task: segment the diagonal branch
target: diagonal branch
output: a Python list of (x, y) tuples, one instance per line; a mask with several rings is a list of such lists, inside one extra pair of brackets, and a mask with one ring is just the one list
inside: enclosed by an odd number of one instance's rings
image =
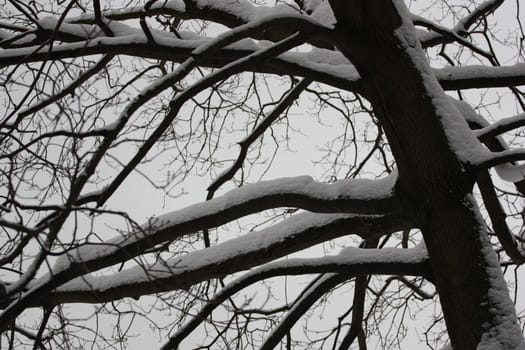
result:
[[(496, 122), (484, 127), (480, 125), (481, 129), (475, 130), (474, 133), (478, 138), (482, 142), (487, 142), (503, 133), (525, 126), (525, 113), (522, 113), (515, 116), (501, 119)], [(495, 149), (492, 150), (495, 151)]]
[(241, 167), (247, 155), (249, 147), (270, 127), (275, 120), (279, 118), (282, 113), (290, 106), (307, 87), (311, 83), (312, 79), (305, 78), (297, 84), (289, 91), (272, 111), (256, 126), (248, 136), (241, 141), (239, 143), (241, 149), (237, 158), (232, 166), (216, 178), (207, 189), (208, 193), (207, 199), (213, 198), (215, 191), (226, 182), (231, 179)]
[(34, 113), (46, 107), (64, 97), (70, 94), (73, 94), (76, 88), (80, 86), (90, 78), (106, 67), (107, 65), (112, 59), (115, 55), (108, 54), (105, 55), (94, 65), (81, 74), (80, 77), (71, 83), (62, 90), (56, 94), (24, 109), (19, 112), (19, 117), (24, 117)]
[[(242, 166), (246, 158), (249, 149), (253, 142), (259, 138), (272, 124), (299, 96), (304, 90), (311, 83), (311, 79), (307, 79), (305, 78), (291, 89), (282, 99), (277, 105), (254, 129), (248, 136), (239, 143), (241, 149), (235, 162), (225, 171), (218, 176), (210, 185), (207, 189), (206, 201), (213, 198), (216, 191), (225, 183), (233, 178), (236, 173)], [(210, 245), (209, 233), (207, 229), (204, 229), (203, 234), (205, 247), (209, 247)]]
[(505, 220), (506, 215), (500, 203), (496, 192), (488, 171), (484, 170), (479, 172), (477, 182), (484, 202), (495, 232), (505, 252), (512, 260), (515, 264), (520, 265), (525, 262), (525, 255), (518, 249), (514, 237)]
[(261, 347), (260, 350), (270, 350), (276, 348), (281, 340), (290, 330), (299, 319), (302, 316), (325, 294), (338, 285), (346, 281), (352, 277), (352, 275), (347, 273), (331, 273), (324, 275), (304, 294), (295, 301), (293, 306), (279, 323), (277, 327), (274, 328)]
[[(363, 321), (365, 305), (366, 293), (369, 281), (369, 276), (365, 274), (360, 274), (356, 276), (354, 290), (351, 325), (349, 330), (343, 339), (339, 347), (339, 350), (346, 350), (351, 346), (355, 339), (360, 337), (364, 338)], [(378, 239), (378, 238), (365, 240), (362, 244), (364, 249), (372, 249), (377, 247), (378, 243)], [(366, 350), (366, 343), (360, 344), (363, 342), (359, 342), (359, 350)]]
[[(492, 13), (496, 10), (503, 4), (504, 0), (486, 0), (467, 15), (458, 21), (454, 28), (450, 29), (449, 32), (454, 33), (459, 36), (463, 37), (467, 36), (470, 28), (478, 21)], [(449, 43), (455, 40), (455, 38), (446, 33), (442, 33), (435, 31), (426, 35), (422, 42), (422, 47), (429, 47)]]
[[(325, 204), (335, 199), (333, 208), (345, 208), (345, 202), (350, 203), (348, 208), (370, 202), (370, 196), (386, 194), (390, 197), (395, 175), (382, 180), (348, 180), (331, 185), (307, 186), (312, 180), (304, 177), (302, 182), (295, 179), (273, 182), (265, 182), (232, 191), (221, 197), (207, 202), (194, 205), (159, 218), (143, 227), (141, 231), (131, 233), (125, 237), (120, 237), (100, 245), (87, 244), (62, 256), (56, 264), (52, 276), (45, 277), (0, 315), (0, 324), (9, 320), (30, 304), (31, 300), (72, 279), (85, 273), (126, 261), (163, 242), (174, 240), (181, 236), (207, 228), (215, 227), (252, 213), (275, 207), (281, 199), (285, 206), (302, 202), (311, 203), (311, 207), (326, 211), (330, 206)], [(337, 188), (348, 190), (347, 184), (367, 185), (356, 188), (354, 193), (363, 196), (358, 198), (346, 197)], [(394, 215), (393, 224), (406, 221)], [(321, 198), (315, 198), (316, 193), (321, 194)]]
[[(76, 279), (56, 289), (45, 302), (56, 303), (79, 302), (98, 303), (128, 297), (138, 297), (144, 295), (187, 288), (191, 285), (244, 270), (279, 258), (329, 239), (344, 235), (357, 233), (364, 238), (386, 233), (392, 229), (396, 230), (406, 224), (396, 223), (393, 217), (325, 216), (306, 214), (298, 218), (255, 233), (249, 234), (203, 250), (194, 252), (146, 267), (137, 266), (110, 276), (85, 276)], [(293, 259), (278, 261), (263, 267), (264, 271), (274, 276), (337, 272), (353, 273), (386, 274), (398, 273), (411, 275), (424, 276), (429, 274), (428, 256), (426, 250), (422, 246), (411, 249), (390, 248), (365, 250), (358, 248), (346, 248), (339, 255), (308, 259)]]

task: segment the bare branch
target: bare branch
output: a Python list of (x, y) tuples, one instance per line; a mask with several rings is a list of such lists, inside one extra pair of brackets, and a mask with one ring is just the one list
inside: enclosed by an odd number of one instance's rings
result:
[(506, 215), (498, 199), (498, 197), (488, 171), (484, 170), (479, 172), (477, 182), (484, 202), (492, 222), (493, 228), (503, 248), (507, 254), (515, 264), (520, 265), (525, 262), (525, 255), (518, 249), (514, 237), (505, 220)]

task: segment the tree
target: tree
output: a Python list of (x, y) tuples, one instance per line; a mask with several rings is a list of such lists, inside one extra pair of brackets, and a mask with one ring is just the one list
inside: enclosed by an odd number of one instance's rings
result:
[[(126, 325), (137, 318), (149, 318), (156, 308), (172, 313), (168, 327), (161, 327), (166, 349), (176, 348), (197, 329), (205, 347), (304, 348), (308, 342), (312, 348), (364, 349), (374, 336), (387, 349), (402, 335), (412, 305), (441, 305), (426, 335), (429, 347), (445, 344), (439, 323), (443, 320), (453, 349), (525, 349), (523, 334), (503, 271), (515, 271), (524, 261), (520, 199), (525, 192), (521, 162), (525, 157), (521, 127), (525, 125), (525, 98), (518, 86), (525, 84), (524, 34), (520, 4), (502, 0), (406, 3), (400, 0), (357, 0), (281, 1), (264, 5), (243, 1), (178, 0), (115, 4), (74, 0), (54, 3), (8, 0), (1, 8), (0, 55), (4, 110), (1, 123), (1, 262), (2, 276), (0, 326), (8, 348), (25, 345), (43, 349), (99, 341), (101, 346), (122, 346), (128, 335)], [(317, 181), (308, 176), (261, 180), (277, 156), (287, 153), (302, 121), (294, 124), (294, 112), (317, 119), (316, 130), (326, 123), (337, 123), (316, 161), (325, 171)], [(113, 199), (123, 193), (132, 193), (134, 206), (155, 189), (164, 191), (167, 199), (181, 195), (187, 179), (198, 175), (210, 178), (205, 201), (139, 223)], [(338, 292), (349, 306), (323, 334), (291, 328), (321, 306), (329, 307)], [(264, 281), (280, 276), (303, 276), (294, 301), (276, 297)], [(86, 319), (74, 319), (63, 308), (70, 303), (96, 304), (96, 312)], [(327, 254), (310, 257), (290, 255), (330, 241)], [(100, 321), (117, 325), (113, 333), (98, 329)], [(151, 187), (134, 187), (132, 177), (141, 176)], [(259, 213), (254, 225), (244, 218)], [(146, 296), (156, 297), (149, 311)], [(394, 338), (384, 327), (400, 332)], [(500, 117), (509, 111), (518, 113), (513, 117)], [(243, 234), (234, 237), (235, 224)], [(258, 297), (248, 291), (255, 284)]]

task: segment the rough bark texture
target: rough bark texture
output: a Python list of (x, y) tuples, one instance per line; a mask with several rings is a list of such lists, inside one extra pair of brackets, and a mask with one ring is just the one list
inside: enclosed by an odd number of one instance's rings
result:
[[(338, 21), (338, 47), (354, 64), (361, 75), (366, 93), (377, 117), (381, 122), (387, 136), (399, 169), (399, 190), (405, 193), (411, 203), (407, 203), (422, 230), (429, 253), (436, 287), (439, 294), (451, 342), (454, 348), (464, 350), (477, 349), (488, 329), (511, 329), (515, 337), (500, 337), (489, 349), (518, 349), (523, 347), (523, 340), (516, 322), (515, 310), (506, 306), (499, 308), (500, 303), (511, 305), (501, 271), (489, 246), (485, 228), (474, 200), (471, 196), (475, 175), (467, 163), (461, 161), (452, 148), (443, 127), (439, 108), (436, 104), (436, 97), (444, 101), (446, 96), (431, 73), (427, 63), (420, 59), (424, 55), (419, 44), (413, 45), (409, 39), (400, 34), (399, 28), (409, 22), (406, 18), (407, 12), (402, 1), (390, 0), (330, 0)], [(495, 300), (492, 291), (495, 285), (504, 289), (504, 293), (496, 293), (504, 300)], [(458, 111), (455, 118), (462, 119)], [(420, 53), (416, 58), (413, 52)]]

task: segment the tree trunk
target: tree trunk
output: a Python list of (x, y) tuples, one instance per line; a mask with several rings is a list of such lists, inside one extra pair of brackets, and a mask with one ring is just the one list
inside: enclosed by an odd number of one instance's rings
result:
[[(354, 64), (362, 77), (366, 95), (385, 131), (399, 170), (398, 189), (407, 200), (406, 205), (422, 231), (429, 254), (434, 276), (452, 346), (458, 350), (492, 349), (524, 349), (525, 345), (499, 264), (489, 242), (483, 220), (471, 194), (475, 178), (475, 172), (458, 148), (458, 141), (462, 141), (466, 149), (480, 147), (469, 133), (468, 127), (452, 102), (444, 93), (432, 72), (417, 38), (407, 10), (401, 0), (329, 0), (337, 19), (338, 47)], [(454, 124), (456, 134), (469, 136), (473, 139), (458, 140), (445, 126)]]

